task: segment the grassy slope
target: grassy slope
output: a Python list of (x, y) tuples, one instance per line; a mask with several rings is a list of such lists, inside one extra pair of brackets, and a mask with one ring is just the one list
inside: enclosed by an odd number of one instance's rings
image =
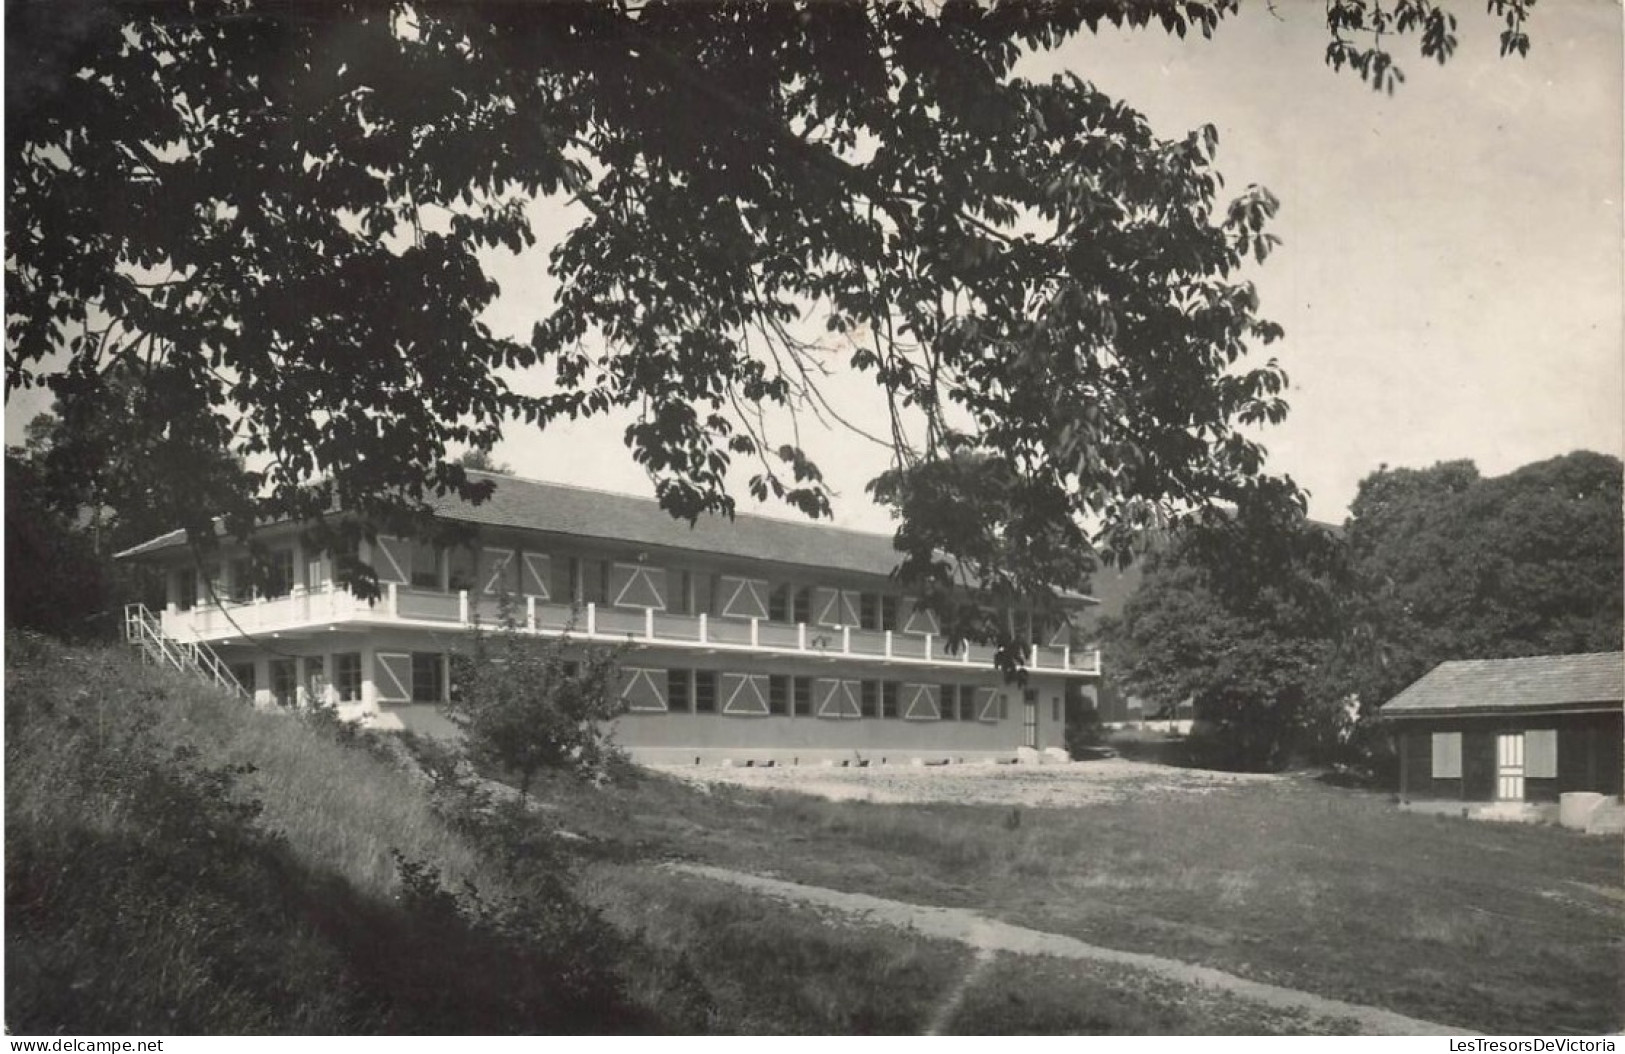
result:
[[(563, 892), (531, 895), (536, 874), (509, 871), (435, 811), (419, 778), (315, 725), (227, 705), (186, 679), (144, 669), (111, 652), (66, 649), (7, 638), (7, 1024), (13, 1031), (310, 1032), (567, 1030), (779, 1033), (917, 1032), (959, 993), (942, 1026), (960, 1032), (1291, 1032), (1326, 1027), (1122, 971), (1008, 955), (977, 963), (960, 947), (881, 927), (861, 927), (647, 867), (675, 856), (916, 902), (969, 906), (1012, 921), (1452, 1023), (1504, 1031), (1583, 1031), (1616, 1028), (1621, 1020), (1618, 844), (1561, 832), (1400, 815), (1381, 799), (1299, 783), (1135, 804), (1027, 811), (1012, 829), (1007, 808), (849, 804), (723, 789), (709, 794), (655, 775), (596, 792), (559, 779), (544, 787), (543, 820), (585, 833), (574, 871), (552, 874)], [(477, 920), (448, 911), (444, 889), (403, 890), (393, 851), (441, 871), (445, 889), (474, 882), (488, 903), (545, 903), (546, 915)], [(571, 889), (603, 913), (579, 910)]]
[[(435, 812), (424, 784), (386, 756), (341, 741), (330, 727), (232, 705), (184, 677), (145, 668), (110, 650), (74, 649), (11, 634), (6, 655), (6, 1026), (12, 1033), (297, 1033), (583, 1031), (916, 1031), (964, 966), (961, 949), (892, 932), (837, 925), (673, 881), (653, 886), (646, 869), (611, 867), (606, 874), (534, 874), (546, 861), (512, 871)], [(571, 890), (584, 886), (607, 907), (615, 929), (578, 904)], [(403, 885), (396, 852), (441, 876)], [(482, 908), (449, 894), (466, 882), (478, 886)]]
[(1551, 829), (1401, 814), (1382, 796), (1332, 789), (1306, 781), (1238, 788), (1189, 798), (1062, 809), (1026, 810), (1013, 830), (1008, 808), (840, 803), (732, 789), (703, 793), (655, 776), (616, 794), (583, 799), (559, 784), (549, 791), (581, 830), (600, 832), (596, 852), (609, 857), (671, 855), (816, 884), (922, 903), (970, 907), (1010, 921), (1107, 945), (1210, 965), (1253, 978), (1470, 1028), (1555, 1032), (1616, 1030), (1622, 1024), (1619, 843)]

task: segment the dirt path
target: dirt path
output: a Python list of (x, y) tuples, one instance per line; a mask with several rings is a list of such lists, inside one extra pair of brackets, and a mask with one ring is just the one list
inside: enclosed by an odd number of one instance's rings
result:
[[(1095, 946), (1071, 937), (1024, 928), (984, 917), (966, 909), (926, 906), (778, 880), (704, 865), (672, 863), (662, 867), (739, 886), (762, 894), (831, 909), (914, 930), (929, 937), (959, 941), (983, 953), (1002, 952), (1101, 961), (1147, 971), (1178, 982), (1221, 990), (1273, 1008), (1353, 1021), (1363, 1035), (1466, 1035), (1470, 1032), (1388, 1011), (1242, 978), (1219, 970), (1157, 956)], [(945, 1026), (947, 1019), (940, 1010), (932, 1024), (933, 1031)]]

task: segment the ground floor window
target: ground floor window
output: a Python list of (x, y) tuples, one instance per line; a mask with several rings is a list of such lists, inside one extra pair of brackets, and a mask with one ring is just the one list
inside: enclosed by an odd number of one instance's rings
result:
[(939, 689), (939, 717), (944, 720), (959, 720), (959, 686), (951, 684), (942, 684)]
[(305, 682), (308, 701), (312, 705), (323, 705), (326, 701), (326, 691), (325, 667), (324, 658), (316, 656), (305, 659)]
[(362, 668), (360, 652), (337, 654), (333, 656), (333, 685), (338, 702), (359, 702), (362, 698)]
[(812, 684), (810, 678), (802, 676), (792, 677), (792, 688), (793, 710), (794, 716), (810, 716), (812, 712)]
[(671, 669), (667, 674), (668, 711), (686, 713), (691, 711), (690, 671), (683, 669)]
[(881, 718), (896, 719), (899, 715), (899, 703), (901, 692), (901, 683), (894, 681), (886, 681), (881, 683)]
[(289, 707), (297, 705), (297, 681), (295, 660), (288, 658), (271, 659), (269, 666), (270, 688), (273, 700), (278, 706)]
[(773, 715), (783, 715), (789, 713), (790, 679), (789, 675), (769, 675), (768, 712)]
[(863, 680), (860, 685), (860, 715), (864, 718), (873, 718), (878, 715), (880, 690), (879, 682), (871, 680)]
[(256, 692), (256, 665), (252, 662), (228, 664), (228, 670), (237, 681), (241, 687), (251, 695)]
[(694, 675), (694, 709), (696, 713), (715, 713), (717, 709), (717, 675), (715, 671), (703, 670), (695, 670)]
[(445, 664), (444, 656), (440, 653), (413, 652), (412, 657), (412, 674), (411, 697), (413, 702), (438, 702), (442, 700)]

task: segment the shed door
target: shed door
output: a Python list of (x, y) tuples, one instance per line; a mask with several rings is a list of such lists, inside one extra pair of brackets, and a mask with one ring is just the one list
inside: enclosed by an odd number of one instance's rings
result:
[(1520, 733), (1501, 733), (1497, 737), (1497, 796), (1498, 800), (1524, 801), (1524, 735)]

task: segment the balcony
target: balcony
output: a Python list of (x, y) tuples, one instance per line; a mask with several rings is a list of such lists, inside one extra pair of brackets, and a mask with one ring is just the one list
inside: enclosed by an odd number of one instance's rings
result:
[[(566, 632), (584, 642), (668, 647), (683, 650), (797, 655), (904, 665), (991, 667), (994, 648), (973, 643), (951, 653), (935, 635), (672, 613), (652, 609), (602, 606), (590, 603), (580, 609), (527, 597), (513, 599), (510, 612), (516, 626), (527, 632), (556, 636)], [(497, 599), (390, 585), (376, 602), (365, 601), (342, 589), (301, 590), (276, 598), (166, 611), (162, 617), (165, 634), (182, 641), (224, 642), (242, 636), (301, 635), (344, 627), (421, 627), (473, 629), (476, 624), (494, 628), (502, 617)], [(1026, 661), (1030, 670), (1079, 676), (1100, 674), (1099, 650), (1035, 645)]]

